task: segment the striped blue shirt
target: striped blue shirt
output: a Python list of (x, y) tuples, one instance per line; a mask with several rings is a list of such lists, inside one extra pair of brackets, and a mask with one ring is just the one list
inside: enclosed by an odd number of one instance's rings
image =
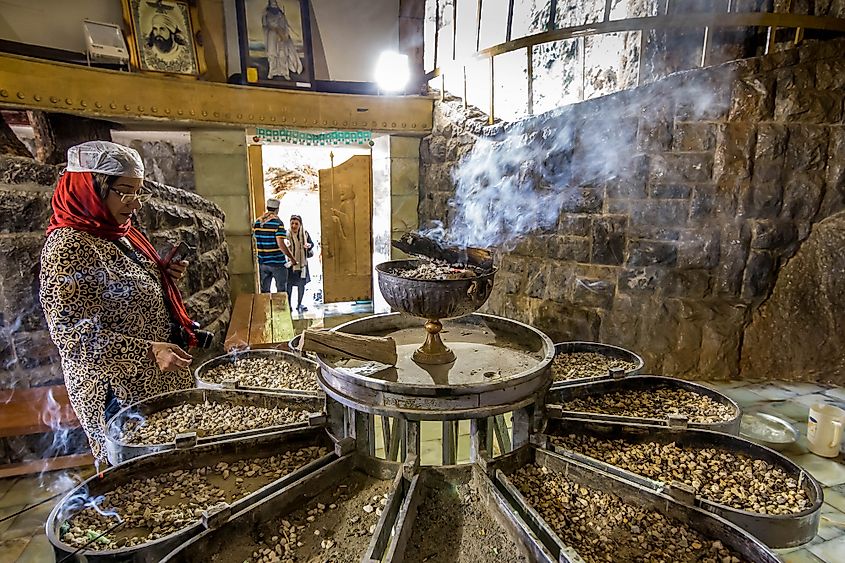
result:
[(280, 219), (274, 218), (262, 224), (259, 220), (255, 222), (253, 228), (253, 233), (256, 243), (259, 264), (276, 265), (284, 265), (286, 261), (286, 257), (278, 245), (276, 237), (286, 237), (286, 231)]

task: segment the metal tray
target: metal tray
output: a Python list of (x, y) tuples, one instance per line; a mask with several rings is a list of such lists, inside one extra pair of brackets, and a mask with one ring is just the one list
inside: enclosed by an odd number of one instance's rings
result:
[(326, 465), (236, 514), (199, 534), (172, 551), (162, 562), (175, 563), (205, 563), (224, 553), (227, 545), (236, 538), (255, 538), (268, 535), (282, 517), (297, 510), (328, 489), (338, 486), (352, 473), (361, 472), (368, 476), (382, 481), (392, 479), (394, 485), (366, 552), (360, 555), (369, 554), (377, 538), (391, 539), (394, 522), (389, 515), (389, 507), (400, 502), (404, 492), (400, 487), (397, 494), (396, 485), (402, 481), (402, 469), (400, 464), (366, 458), (356, 453), (344, 456)]
[(221, 461), (229, 462), (244, 458), (267, 457), (306, 446), (323, 446), (328, 448), (330, 453), (261, 488), (233, 503), (230, 508), (233, 512), (255, 503), (292, 483), (337, 458), (336, 445), (323, 429), (314, 428), (299, 430), (287, 430), (243, 439), (223, 441), (186, 449), (177, 449), (140, 457), (113, 467), (90, 478), (72, 490), (53, 508), (46, 522), (46, 534), (54, 549), (57, 561), (71, 555), (68, 561), (92, 563), (150, 563), (157, 562), (174, 548), (203, 530), (203, 523), (199, 521), (169, 535), (137, 546), (112, 550), (82, 550), (76, 553), (76, 548), (60, 541), (60, 526), (74, 512), (66, 513), (66, 506), (81, 495), (90, 498), (99, 496), (118, 486), (138, 478), (149, 478), (176, 470), (216, 464)]
[[(781, 454), (742, 438), (713, 431), (686, 429), (673, 429), (644, 425), (598, 422), (583, 420), (551, 420), (544, 433), (549, 436), (563, 436), (569, 434), (597, 436), (606, 439), (623, 439), (632, 443), (655, 442), (663, 444), (673, 442), (689, 448), (713, 448), (746, 455), (754, 459), (759, 459), (778, 467), (802, 484), (811, 505), (803, 511), (788, 515), (769, 515), (738, 509), (697, 496), (695, 504), (703, 509), (723, 517), (751, 533), (771, 548), (785, 548), (797, 546), (810, 541), (814, 538), (818, 529), (823, 501), (823, 492), (819, 483), (806, 471)], [(666, 490), (672, 484), (656, 481), (596, 459), (552, 444), (549, 440), (544, 446), (557, 453), (594, 466), (604, 471), (659, 492)]]
[(303, 352), (298, 349), (300, 345), (302, 337), (302, 333), (299, 333), (289, 340), (287, 344), (289, 352), (296, 355), (301, 356), (313, 361), (316, 361), (316, 355), (312, 352)]
[(669, 496), (597, 469), (589, 465), (546, 451), (531, 444), (489, 463), (486, 468), (495, 477), (495, 481), (522, 519), (561, 563), (584, 563), (572, 547), (567, 546), (510, 481), (509, 475), (525, 465), (535, 463), (565, 475), (568, 480), (620, 497), (627, 503), (658, 512), (670, 519), (684, 523), (706, 537), (720, 541), (738, 553), (748, 561), (759, 563), (779, 563), (779, 558), (757, 538), (719, 516), (691, 505), (680, 502)]
[(558, 381), (552, 379), (552, 389), (589, 382), (611, 379), (639, 374), (645, 364), (643, 358), (631, 351), (620, 347), (596, 342), (580, 341), (569, 341), (555, 344), (555, 356), (570, 353), (596, 353), (607, 357), (635, 363), (637, 367), (623, 372), (617, 375), (610, 372), (599, 376)]
[(443, 334), (448, 346), (458, 355), (455, 363), (442, 365), (419, 365), (411, 359), (412, 353), (426, 337), (422, 319), (396, 313), (367, 317), (346, 323), (332, 329), (353, 334), (391, 336), (396, 340), (399, 356), (397, 366), (319, 356), (321, 385), (332, 398), (347, 406), (369, 413), (415, 420), (452, 420), (493, 416), (521, 408), (541, 400), (550, 383), (549, 366), (553, 357), (553, 343), (543, 333), (525, 324), (491, 315), (475, 314), (444, 322)]
[(299, 365), (304, 371), (313, 373), (316, 380), (319, 367), (315, 362), (301, 355), (280, 350), (262, 350), (248, 350), (231, 352), (211, 359), (198, 366), (195, 372), (195, 378), (198, 388), (219, 389), (239, 389), (251, 391), (274, 392), (280, 392), (288, 394), (296, 394), (312, 396), (321, 394), (323, 392), (298, 389), (244, 386), (235, 381), (219, 383), (210, 382), (202, 378), (208, 371), (218, 366), (234, 362), (238, 359), (245, 358), (258, 358), (265, 357), (280, 361)]
[[(598, 421), (605, 421), (663, 426), (687, 427), (722, 432), (738, 436), (742, 412), (738, 404), (728, 397), (708, 387), (680, 379), (670, 377), (650, 375), (637, 375), (618, 379), (584, 383), (551, 389), (546, 396), (546, 413), (549, 418), (574, 418)], [(710, 397), (715, 401), (733, 408), (736, 415), (730, 420), (711, 423), (688, 422), (685, 417), (669, 417), (662, 419), (633, 417), (599, 413), (563, 410), (561, 404), (571, 399), (602, 395), (613, 392), (629, 390), (651, 390), (659, 387), (667, 387), (686, 390)]]
[[(198, 445), (224, 440), (252, 436), (289, 428), (303, 428), (312, 425), (320, 425), (325, 422), (324, 407), (324, 398), (299, 394), (291, 394), (211, 389), (186, 389), (158, 395), (125, 407), (109, 420), (106, 429), (106, 448), (109, 462), (114, 465), (136, 457), (176, 448), (176, 442)], [(121, 428), (128, 420), (137, 419), (182, 404), (198, 404), (207, 402), (265, 407), (294, 408), (298, 410), (306, 410), (312, 413), (309, 422), (300, 422), (208, 436), (200, 437), (190, 432), (178, 435), (175, 440), (167, 443), (143, 444), (122, 442), (119, 437)]]
[[(452, 489), (457, 485), (472, 483), (478, 494), (482, 503), (494, 522), (514, 543), (519, 552), (526, 557), (528, 561), (548, 563), (557, 563), (557, 561), (517, 513), (511, 509), (510, 504), (478, 464), (463, 466), (445, 466), (438, 468), (425, 468), (410, 481), (407, 494), (398, 515), (396, 526), (396, 537), (387, 553), (377, 552), (369, 561), (401, 562), (408, 551), (408, 543), (412, 537), (419, 515), (418, 508), (424, 503), (429, 492), (438, 489)], [(488, 560), (478, 558), (479, 562)]]

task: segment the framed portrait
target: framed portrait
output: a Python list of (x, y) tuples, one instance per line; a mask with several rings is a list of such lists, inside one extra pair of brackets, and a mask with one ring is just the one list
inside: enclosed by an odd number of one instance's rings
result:
[(196, 6), (186, 0), (122, 0), (125, 23), (129, 31), (130, 52), (132, 65), (142, 71), (165, 73), (173, 75), (195, 77), (205, 72), (205, 67), (202, 50), (197, 41), (199, 30)]
[(238, 29), (243, 81), (248, 84), (304, 89), (311, 89), (313, 85), (313, 60), (308, 5), (308, 0), (237, 0)]

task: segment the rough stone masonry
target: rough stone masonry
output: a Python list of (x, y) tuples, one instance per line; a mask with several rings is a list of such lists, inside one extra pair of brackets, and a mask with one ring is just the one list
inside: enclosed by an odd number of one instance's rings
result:
[[(499, 245), (497, 284), (485, 310), (534, 324), (557, 340), (595, 340), (628, 347), (646, 358), (646, 371), (699, 379), (772, 378), (845, 382), (845, 253), (845, 126), (842, 121), (845, 80), (845, 41), (835, 40), (670, 76), (649, 85), (584, 102), (513, 123), (486, 126), (486, 116), (451, 99), (436, 105), (433, 133), (421, 143), (420, 224), (442, 219), (451, 231), (467, 220), (455, 174), (472, 161), (475, 146), (531, 147), (533, 157), (506, 173), (512, 179), (531, 180), (534, 191), (559, 191), (553, 222)], [(515, 221), (520, 209), (502, 209), (501, 222)], [(559, 130), (572, 131), (571, 141), (561, 147)], [(598, 157), (619, 165), (596, 168)], [(612, 155), (595, 148), (602, 144), (613, 147)]]

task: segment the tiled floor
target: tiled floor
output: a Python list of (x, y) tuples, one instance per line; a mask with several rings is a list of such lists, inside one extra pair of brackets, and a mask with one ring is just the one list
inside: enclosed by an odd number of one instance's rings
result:
[[(816, 456), (808, 451), (806, 438), (803, 434), (798, 442), (783, 453), (814, 475), (824, 486), (825, 501), (818, 534), (812, 542), (798, 548), (777, 551), (785, 563), (845, 563), (845, 453), (832, 460)], [(730, 382), (711, 385), (738, 401), (746, 412), (763, 411), (787, 417), (805, 433), (809, 407), (816, 402), (823, 401), (845, 408), (845, 388), (833, 388), (821, 385), (807, 384)], [(44, 522), (53, 505), (52, 501), (0, 523), (0, 563), (48, 563), (54, 561), (51, 547), (44, 534)], [(0, 520), (24, 508), (47, 498), (68, 487), (67, 473), (56, 473), (37, 477), (0, 479)], [(440, 453), (439, 428), (436, 424), (430, 428), (423, 428), (423, 461), (434, 460)], [(468, 425), (459, 429), (459, 457), (465, 457), (464, 451), (468, 450)], [(77, 477), (86, 477), (93, 473), (92, 468), (76, 472)]]
[(838, 458), (831, 459), (823, 458), (809, 452), (806, 434), (809, 407), (819, 402), (824, 402), (845, 408), (845, 389), (808, 383), (739, 383), (710, 383), (710, 385), (739, 402), (744, 412), (767, 412), (784, 417), (792, 421), (802, 434), (798, 442), (782, 453), (807, 470), (823, 485), (825, 497), (818, 534), (812, 542), (797, 548), (776, 551), (785, 563), (845, 563), (845, 453), (840, 453)]

